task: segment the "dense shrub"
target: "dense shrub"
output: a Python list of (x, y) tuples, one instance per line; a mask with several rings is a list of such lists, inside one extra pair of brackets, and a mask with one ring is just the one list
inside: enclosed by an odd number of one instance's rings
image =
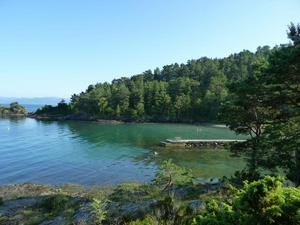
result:
[(266, 177), (260, 180), (249, 183), (246, 182), (243, 188), (239, 190), (237, 189), (233, 189), (233, 194), (223, 201), (212, 200), (207, 203), (205, 212), (194, 218), (192, 224), (195, 225), (244, 225), (295, 225), (300, 224), (300, 189), (292, 187), (284, 187), (282, 178), (266, 176)]
[(134, 221), (128, 224), (131, 225), (159, 225), (161, 224), (156, 218), (148, 216), (149, 217), (147, 217), (143, 219), (139, 219)]
[(104, 193), (103, 192), (99, 192), (96, 197), (93, 198), (91, 206), (93, 211), (94, 219), (94, 223), (98, 225), (103, 223), (102, 222), (106, 219), (106, 215), (107, 213), (106, 209), (108, 202), (108, 201), (106, 198)]
[(66, 209), (70, 199), (69, 198), (69, 197), (63, 194), (58, 194), (54, 196), (48, 196), (44, 199), (42, 201), (40, 205), (40, 207), (46, 210), (47, 212), (56, 213), (58, 212)]
[(164, 190), (171, 191), (174, 187), (182, 185), (186, 185), (193, 184), (194, 180), (194, 178), (190, 170), (180, 167), (173, 163), (171, 159), (163, 162), (155, 178), (155, 183), (159, 185), (162, 185)]
[(71, 107), (63, 100), (57, 104), (57, 106), (46, 105), (36, 111), (36, 114), (41, 115), (45, 114), (50, 115), (67, 115), (71, 113), (72, 113)]

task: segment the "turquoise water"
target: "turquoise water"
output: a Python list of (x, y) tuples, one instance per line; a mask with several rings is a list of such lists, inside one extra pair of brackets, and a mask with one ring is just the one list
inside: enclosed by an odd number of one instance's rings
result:
[[(213, 176), (231, 175), (234, 171), (243, 167), (244, 163), (240, 158), (231, 158), (229, 152), (222, 150), (212, 150), (214, 149), (188, 151), (184, 150), (165, 149), (157, 146), (159, 142), (164, 139), (177, 137), (186, 138), (236, 138), (236, 135), (226, 128), (212, 125), (201, 125), (155, 124), (131, 124), (107, 125), (85, 122), (47, 122), (27, 118), (23, 119), (0, 119), (0, 184), (9, 184), (27, 182), (43, 183), (48, 184), (77, 183), (89, 185), (100, 184), (113, 184), (130, 181), (149, 181), (153, 178), (158, 166), (165, 159), (172, 158), (176, 164), (191, 168), (196, 176), (207, 178)], [(154, 151), (158, 152), (158, 155), (154, 155)]]

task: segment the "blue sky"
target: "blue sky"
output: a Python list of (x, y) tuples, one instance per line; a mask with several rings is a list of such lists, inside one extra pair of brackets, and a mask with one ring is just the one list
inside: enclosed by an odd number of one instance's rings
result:
[(151, 69), (176, 62), (181, 63), (204, 56), (213, 57), (222, 57), (246, 49), (253, 51), (260, 45), (273, 45), (288, 42), (286, 35), (287, 25), (291, 22), (300, 22), (300, 0), (290, 0), (192, 0), (98, 0), (0, 0), (0, 96), (27, 97), (41, 97), (48, 96), (69, 97), (73, 93), (79, 93), (92, 83), (107, 81), (123, 76), (129, 76)]

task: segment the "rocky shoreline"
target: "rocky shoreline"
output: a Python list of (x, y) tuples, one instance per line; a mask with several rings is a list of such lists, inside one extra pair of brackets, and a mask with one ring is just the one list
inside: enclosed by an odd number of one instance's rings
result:
[[(152, 184), (147, 184), (131, 183), (121, 184), (115, 187), (87, 187), (69, 184), (60, 186), (52, 186), (37, 184), (26, 183), (6, 186), (0, 186), (0, 225), (27, 224), (41, 224), (45, 225), (74, 224), (80, 225), (85, 224), (94, 224), (95, 214), (95, 210), (92, 206), (94, 201), (98, 198), (99, 194), (105, 196), (107, 204), (105, 206), (106, 218), (103, 224), (124, 224), (124, 222), (142, 218), (146, 215), (155, 213), (158, 210), (163, 210), (165, 198), (159, 187)], [(205, 205), (204, 200), (206, 195), (210, 195), (216, 192), (220, 187), (220, 183), (212, 180), (211, 183), (201, 184), (200, 183), (194, 186), (188, 186), (176, 187), (173, 191), (174, 198), (192, 212), (196, 212), (204, 208)], [(203, 195), (203, 199), (198, 198)]]
[(0, 116), (3, 117), (25, 117), (29, 114), (28, 113), (24, 106), (20, 105), (16, 102), (12, 102), (8, 107), (2, 106), (0, 104)]
[[(180, 122), (165, 120), (161, 120), (145, 119), (141, 120), (121, 119), (117, 120), (117, 119), (102, 118), (96, 117), (92, 117), (85, 114), (81, 114), (63, 115), (49, 115), (43, 114), (39, 115), (35, 113), (27, 113), (26, 117), (35, 119), (39, 120), (50, 121), (73, 121), (92, 122), (102, 124), (126, 124), (124, 123), (133, 124), (188, 124), (197, 125), (210, 124), (217, 123), (217, 121), (196, 121), (198, 122), (190, 121)], [(223, 127), (225, 126), (223, 125), (219, 125)]]
[(38, 115), (33, 113), (29, 113), (26, 117), (31, 118), (39, 120), (52, 121), (76, 121), (95, 122), (101, 124), (120, 124), (125, 123), (124, 121), (107, 119), (100, 119), (86, 116), (80, 115)]

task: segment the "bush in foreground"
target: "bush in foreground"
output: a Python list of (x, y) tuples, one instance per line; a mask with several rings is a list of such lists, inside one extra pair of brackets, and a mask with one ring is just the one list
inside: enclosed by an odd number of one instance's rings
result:
[(192, 223), (194, 225), (264, 225), (296, 225), (300, 224), (300, 189), (292, 187), (284, 187), (282, 178), (266, 176), (266, 177), (260, 180), (249, 183), (246, 182), (243, 188), (239, 190), (232, 188), (233, 194), (222, 201), (210, 200), (207, 204), (205, 212), (195, 217)]

